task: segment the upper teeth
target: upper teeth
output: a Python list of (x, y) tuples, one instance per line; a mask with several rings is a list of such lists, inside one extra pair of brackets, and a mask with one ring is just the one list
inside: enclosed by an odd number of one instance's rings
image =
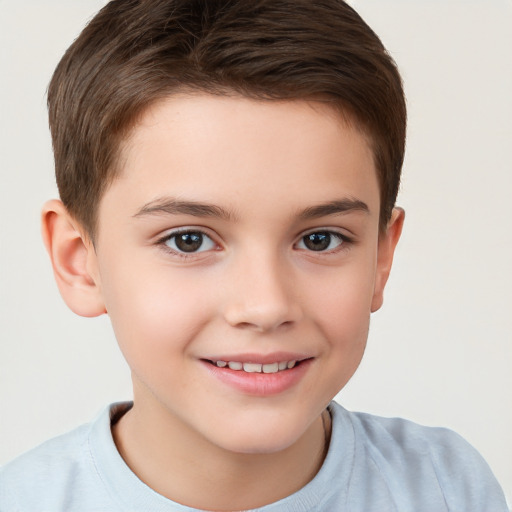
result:
[(280, 371), (293, 368), (297, 362), (296, 360), (277, 362), (267, 364), (251, 363), (245, 363), (233, 361), (228, 362), (220, 360), (215, 362), (216, 366), (222, 368), (228, 366), (230, 369), (240, 371), (242, 370), (249, 373), (276, 373)]

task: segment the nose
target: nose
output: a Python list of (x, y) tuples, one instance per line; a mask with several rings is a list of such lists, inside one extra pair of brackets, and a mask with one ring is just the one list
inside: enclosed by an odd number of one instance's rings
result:
[(268, 332), (293, 325), (302, 318), (302, 310), (297, 296), (296, 283), (289, 267), (287, 268), (286, 262), (280, 262), (277, 256), (259, 256), (253, 255), (243, 258), (229, 277), (229, 288), (228, 299), (225, 305), (224, 315), (226, 320), (231, 326), (244, 329), (248, 329), (258, 332)]

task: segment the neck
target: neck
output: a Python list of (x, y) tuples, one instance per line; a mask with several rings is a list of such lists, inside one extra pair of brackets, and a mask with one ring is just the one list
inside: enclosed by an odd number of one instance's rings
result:
[(179, 422), (167, 421), (163, 422), (141, 410), (136, 403), (113, 428), (114, 440), (121, 455), (133, 472), (147, 485), (160, 494), (180, 504), (199, 509), (220, 511), (241, 510), (256, 508), (272, 503), (292, 494), (308, 483), (320, 469), (326, 454), (330, 429), (330, 415), (325, 411), (323, 416), (318, 417), (297, 441), (287, 448), (274, 453), (249, 454), (233, 452), (211, 444), (203, 437), (184, 428)]

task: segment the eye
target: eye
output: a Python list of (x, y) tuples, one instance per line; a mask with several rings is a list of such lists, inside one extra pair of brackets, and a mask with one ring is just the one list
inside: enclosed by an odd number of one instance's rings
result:
[(301, 238), (297, 246), (300, 249), (319, 252), (335, 250), (345, 242), (347, 241), (345, 237), (339, 233), (328, 231), (320, 231), (316, 232), (310, 233)]
[(195, 253), (202, 252), (214, 249), (217, 246), (211, 238), (201, 231), (181, 231), (165, 237), (165, 238), (162, 242), (171, 249), (179, 253)]

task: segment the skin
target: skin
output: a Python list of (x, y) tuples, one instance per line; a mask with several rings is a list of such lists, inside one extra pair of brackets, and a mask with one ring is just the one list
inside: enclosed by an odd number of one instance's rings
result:
[[(325, 106), (304, 101), (264, 102), (238, 97), (221, 98), (198, 94), (169, 97), (147, 111), (122, 147), (122, 171), (99, 202), (99, 227), (94, 246), (59, 201), (48, 202), (43, 212), (43, 233), (62, 295), (73, 311), (86, 317), (108, 312), (119, 344), (132, 372), (135, 405), (114, 428), (114, 439), (123, 458), (140, 479), (162, 495), (186, 505), (209, 510), (238, 510), (262, 506), (292, 494), (312, 479), (322, 464), (326, 448), (321, 413), (354, 374), (364, 353), (371, 313), (379, 308), (403, 222), (403, 211), (396, 209), (386, 231), (379, 233), (379, 189), (371, 149), (365, 136)], [(214, 377), (207, 359), (272, 358), (277, 352), (309, 359), (298, 381), (283, 391), (266, 395), (245, 392)], [(173, 234), (180, 228), (205, 234), (199, 251), (180, 255)], [(325, 250), (311, 250), (303, 241), (306, 234), (331, 232), (331, 242)], [(188, 202), (207, 204), (215, 208), (191, 208)]]

